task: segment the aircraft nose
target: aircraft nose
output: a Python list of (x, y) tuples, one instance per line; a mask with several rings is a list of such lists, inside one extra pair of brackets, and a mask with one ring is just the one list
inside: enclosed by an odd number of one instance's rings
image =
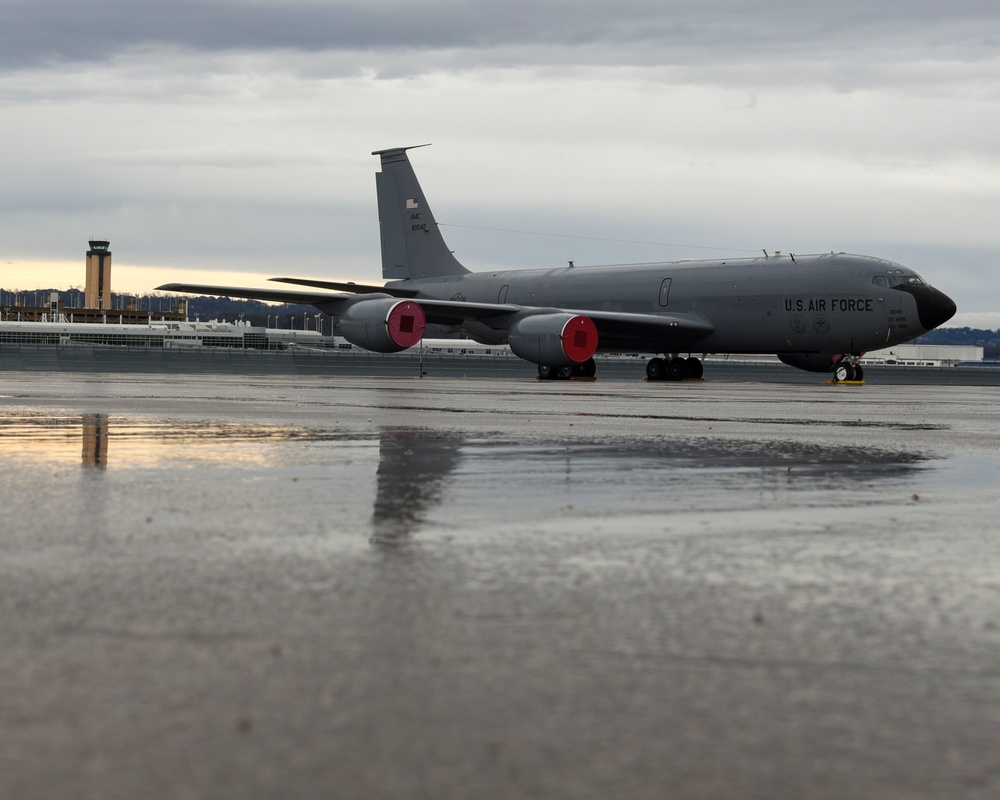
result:
[(921, 283), (901, 283), (891, 288), (910, 295), (914, 298), (921, 326), (926, 331), (934, 329), (953, 317), (957, 310), (957, 306), (953, 300), (942, 292), (928, 285)]
[(954, 301), (942, 292), (930, 286), (923, 286), (921, 291), (916, 294), (917, 308), (921, 326), (926, 330), (931, 330), (939, 326), (953, 317), (957, 311), (957, 307)]

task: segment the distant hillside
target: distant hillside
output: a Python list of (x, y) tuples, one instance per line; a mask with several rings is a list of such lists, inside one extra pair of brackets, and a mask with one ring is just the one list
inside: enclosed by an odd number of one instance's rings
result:
[(270, 305), (260, 301), (206, 296), (189, 296), (188, 301), (188, 315), (190, 319), (237, 321), (248, 321), (253, 325), (302, 329), (304, 322), (309, 330), (316, 329), (316, 316), (320, 317), (326, 333), (330, 333), (329, 317), (310, 305), (296, 304)]
[[(330, 333), (329, 318), (311, 306), (298, 304), (270, 305), (257, 300), (235, 299), (221, 297), (155, 294), (151, 295), (135, 295), (112, 293), (112, 309), (123, 308), (130, 303), (136, 303), (140, 310), (150, 310), (154, 317), (160, 311), (168, 312), (181, 299), (188, 300), (188, 317), (193, 320), (249, 321), (253, 325), (302, 329), (304, 319), (310, 331), (316, 328), (316, 315), (320, 315), (326, 334)], [(84, 291), (77, 289), (64, 290), (42, 289), (14, 292), (0, 289), (0, 308), (19, 304), (33, 307), (46, 305), (52, 291), (57, 291), (66, 309), (82, 308), (84, 304)]]
[(1000, 330), (985, 330), (965, 327), (966, 328), (941, 328), (925, 334), (913, 342), (917, 344), (930, 344), (980, 346), (984, 348), (984, 357), (988, 358), (1000, 356)]

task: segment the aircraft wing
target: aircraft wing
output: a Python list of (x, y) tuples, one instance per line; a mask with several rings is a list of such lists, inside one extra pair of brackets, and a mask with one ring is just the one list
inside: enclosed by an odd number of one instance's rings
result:
[[(438, 300), (413, 297), (416, 293), (410, 290), (390, 289), (369, 285), (300, 279), (281, 279), (282, 282), (342, 290), (340, 294), (324, 291), (293, 290), (173, 283), (157, 287), (161, 291), (239, 297), (275, 302), (308, 304), (323, 308), (330, 313), (340, 313), (337, 306), (348, 301), (351, 295), (377, 294), (383, 297), (410, 297), (423, 309), (427, 323), (456, 326), (469, 321), (482, 322), (497, 331), (507, 331), (519, 318), (549, 314), (572, 314), (589, 318), (596, 325), (602, 350), (616, 349), (658, 352), (691, 345), (713, 332), (713, 326), (701, 317), (685, 314), (644, 314), (551, 307), (540, 308), (513, 304), (497, 304), (479, 303), (462, 300)], [(357, 299), (351, 304), (367, 304), (368, 300)]]
[(589, 312), (580, 310), (574, 313), (589, 317), (597, 326), (601, 349), (605, 351), (610, 349), (633, 350), (641, 352), (662, 352), (673, 348), (682, 349), (695, 343), (713, 332), (715, 328), (708, 321), (695, 315), (683, 314), (646, 314), (611, 312)]
[(171, 283), (157, 287), (157, 291), (178, 292), (213, 296), (236, 297), (275, 302), (301, 304), (314, 304), (340, 300), (346, 298), (327, 292), (273, 289), (194, 284)]
[[(410, 297), (417, 293), (410, 290), (385, 289), (376, 286), (322, 281), (310, 281), (295, 279), (277, 279), (290, 283), (294, 282), (309, 286), (343, 287), (343, 292), (339, 294), (328, 292), (243, 287), (197, 284), (171, 283), (157, 287), (157, 291), (178, 292), (214, 296), (228, 296), (276, 302), (320, 305), (324, 306), (349, 300), (351, 294), (377, 294), (383, 297)], [(508, 304), (501, 305), (451, 301), (419, 299), (417, 303), (423, 308), (428, 322), (453, 325), (468, 320), (516, 313), (525, 310), (523, 306)]]
[(596, 325), (602, 350), (614, 349), (637, 350), (643, 352), (658, 352), (675, 346), (680, 348), (694, 343), (714, 332), (714, 326), (700, 316), (684, 314), (643, 314), (561, 308), (540, 308), (511, 304), (488, 304), (449, 300), (445, 301), (414, 298), (423, 310), (430, 324), (458, 325), (469, 320), (483, 321), (489, 326), (491, 318), (508, 318), (495, 320), (491, 327), (504, 328), (519, 317), (550, 314), (572, 314), (589, 318)]
[(472, 319), (482, 320), (509, 314), (526, 315), (530, 314), (567, 313), (584, 316), (594, 321), (602, 335), (623, 336), (641, 332), (647, 336), (672, 332), (687, 334), (707, 335), (714, 330), (713, 326), (701, 318), (693, 315), (673, 314), (642, 314), (555, 307), (536, 307), (513, 304), (490, 304), (451, 300), (431, 300), (416, 297), (415, 301), (423, 308), (429, 322), (447, 324), (453, 324)]

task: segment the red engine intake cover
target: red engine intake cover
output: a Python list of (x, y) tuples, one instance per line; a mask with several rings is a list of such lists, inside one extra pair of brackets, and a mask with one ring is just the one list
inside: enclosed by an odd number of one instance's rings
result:
[(392, 306), (386, 321), (387, 329), (391, 340), (401, 347), (408, 348), (416, 345), (423, 337), (426, 325), (426, 318), (421, 306), (411, 301), (404, 301)]
[(567, 356), (572, 360), (578, 363), (584, 363), (594, 356), (598, 344), (598, 332), (595, 323), (586, 316), (575, 316), (568, 321), (562, 330), (562, 347)]

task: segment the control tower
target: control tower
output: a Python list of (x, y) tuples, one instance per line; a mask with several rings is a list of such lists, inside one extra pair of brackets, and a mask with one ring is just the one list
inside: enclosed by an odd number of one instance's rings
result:
[(111, 253), (109, 249), (110, 242), (106, 240), (89, 240), (90, 249), (86, 254), (85, 306), (90, 309), (106, 311), (111, 309)]

